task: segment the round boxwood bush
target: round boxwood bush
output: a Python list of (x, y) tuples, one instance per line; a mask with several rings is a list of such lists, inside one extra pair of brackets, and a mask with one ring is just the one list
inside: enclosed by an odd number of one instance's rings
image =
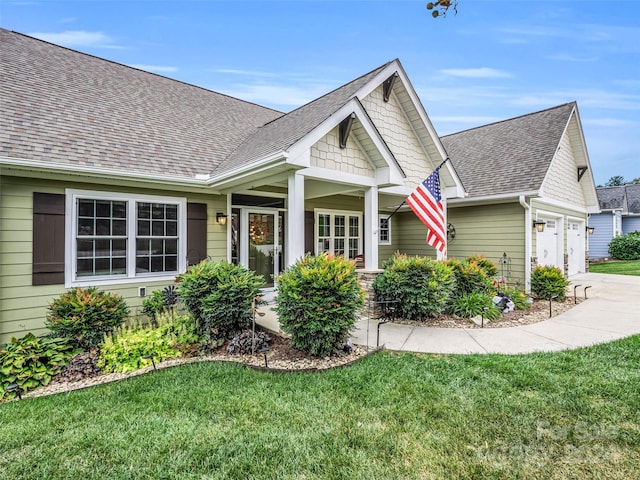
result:
[(177, 292), (187, 309), (194, 317), (200, 326), (202, 334), (211, 347), (220, 346), (225, 340), (251, 324), (252, 316), (252, 308), (255, 297), (260, 294), (260, 288), (265, 284), (262, 276), (258, 275), (241, 265), (235, 265), (225, 261), (214, 262), (209, 260), (205, 260), (196, 265), (191, 266), (186, 273), (177, 276)]
[(385, 262), (383, 272), (377, 276), (373, 284), (376, 300), (381, 301), (396, 301), (398, 306), (398, 313), (401, 318), (423, 320), (441, 313), (445, 310), (448, 301), (454, 292), (455, 284), (455, 277), (453, 269), (444, 263), (425, 257), (410, 257), (403, 254), (397, 254)]
[(613, 257), (620, 260), (636, 260), (640, 259), (640, 231), (635, 231), (622, 236), (614, 237), (610, 242), (608, 246), (609, 254)]
[(556, 296), (558, 301), (564, 300), (566, 296), (566, 287), (570, 284), (558, 267), (547, 265), (545, 266), (538, 266), (533, 269), (531, 276), (531, 290), (534, 295), (539, 298), (546, 299)]
[(323, 253), (315, 257), (307, 255), (285, 270), (278, 278), (277, 303), (276, 310), (282, 330), (291, 335), (292, 346), (317, 356), (327, 356), (335, 350), (341, 350), (348, 338), (349, 333), (357, 321), (357, 312), (364, 304), (364, 289), (359, 285), (354, 262), (339, 256)]
[(95, 287), (90, 287), (86, 289), (80, 288), (71, 289), (62, 294), (49, 305), (45, 325), (50, 329), (54, 336), (68, 338), (73, 345), (84, 350), (89, 350), (98, 346), (102, 341), (105, 334), (112, 332), (115, 327), (121, 326), (130, 311), (124, 299), (120, 295), (99, 290)]

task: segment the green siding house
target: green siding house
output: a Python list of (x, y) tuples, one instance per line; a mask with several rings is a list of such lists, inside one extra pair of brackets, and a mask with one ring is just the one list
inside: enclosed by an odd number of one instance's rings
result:
[(532, 267), (539, 265), (555, 265), (568, 276), (587, 271), (588, 264), (588, 218), (590, 214), (600, 212), (587, 150), (576, 103), (572, 102), (538, 112), (446, 136), (441, 139), (468, 193), (466, 198), (451, 199), (448, 203), (448, 221), (452, 234), (449, 239), (448, 250), (450, 256), (462, 257), (472, 254), (482, 254), (496, 262), (500, 272), (507, 282), (528, 289)]
[[(555, 263), (569, 274), (584, 270), (586, 217), (598, 207), (576, 105), (571, 104), (439, 139), (399, 60), (387, 63), (287, 114), (211, 91), (0, 29), (0, 343), (28, 332), (43, 333), (47, 305), (67, 288), (93, 286), (122, 294), (134, 313), (140, 311), (144, 295), (172, 283), (189, 265), (206, 258), (240, 263), (264, 276), (271, 291), (277, 274), (306, 253), (329, 251), (355, 260), (363, 273), (374, 272), (395, 252), (436, 256), (436, 251), (425, 243), (426, 228), (406, 206), (388, 218), (420, 182), (448, 157), (440, 171), (442, 195), (450, 224), (449, 257), (483, 254), (500, 263), (504, 277), (527, 285), (532, 263)], [(545, 221), (545, 232), (535, 233), (533, 220)]]

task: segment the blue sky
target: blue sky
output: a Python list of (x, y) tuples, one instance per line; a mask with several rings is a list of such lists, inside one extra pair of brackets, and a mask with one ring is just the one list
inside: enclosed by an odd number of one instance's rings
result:
[(395, 58), (400, 59), (439, 135), (443, 135), (577, 100), (596, 184), (604, 184), (611, 176), (620, 175), (629, 181), (640, 176), (640, 0), (597, 1), (591, 0), (459, 0), (459, 14), (433, 20), (423, 0), (280, 1), (156, 0), (107, 1), (103, 0), (0, 0), (0, 26), (97, 56), (153, 72), (284, 111), (295, 108)]

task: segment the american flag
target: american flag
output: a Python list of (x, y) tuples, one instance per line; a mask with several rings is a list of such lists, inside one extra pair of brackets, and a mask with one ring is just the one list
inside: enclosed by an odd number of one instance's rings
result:
[(439, 171), (439, 167), (420, 184), (416, 188), (405, 201), (428, 229), (426, 240), (427, 243), (446, 255), (446, 232), (444, 211), (440, 189)]

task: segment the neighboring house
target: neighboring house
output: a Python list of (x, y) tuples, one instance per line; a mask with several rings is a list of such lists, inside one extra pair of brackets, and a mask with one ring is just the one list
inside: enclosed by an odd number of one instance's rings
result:
[[(140, 309), (143, 293), (168, 285), (189, 265), (207, 257), (234, 261), (264, 275), (271, 288), (274, 276), (307, 252), (331, 251), (351, 258), (362, 257), (365, 269), (374, 270), (396, 250), (411, 254), (436, 255), (425, 242), (425, 229), (415, 216), (404, 213), (385, 219), (447, 155), (399, 60), (393, 60), (288, 114), (0, 29), (0, 273), (0, 343), (30, 331), (42, 334), (47, 304), (67, 288), (93, 285), (122, 295), (135, 313)], [(450, 161), (440, 170), (444, 201), (464, 197), (465, 191)]]
[(601, 213), (590, 215), (589, 225), (596, 228), (590, 240), (590, 259), (601, 259), (609, 257), (608, 244), (614, 237), (624, 235), (636, 231), (640, 231), (640, 185), (634, 184), (621, 186), (603, 187), (596, 188)]
[[(599, 211), (595, 188), (585, 141), (576, 103), (572, 102), (538, 112), (449, 135), (441, 139), (468, 193), (468, 197), (448, 201), (448, 221), (455, 236), (448, 244), (449, 256), (462, 257), (472, 254), (482, 254), (498, 263), (500, 273), (510, 283), (528, 288), (532, 266), (541, 265), (556, 265), (568, 276), (587, 271), (588, 241), (586, 231), (588, 215)], [(538, 222), (545, 229), (538, 231), (533, 222)]]

